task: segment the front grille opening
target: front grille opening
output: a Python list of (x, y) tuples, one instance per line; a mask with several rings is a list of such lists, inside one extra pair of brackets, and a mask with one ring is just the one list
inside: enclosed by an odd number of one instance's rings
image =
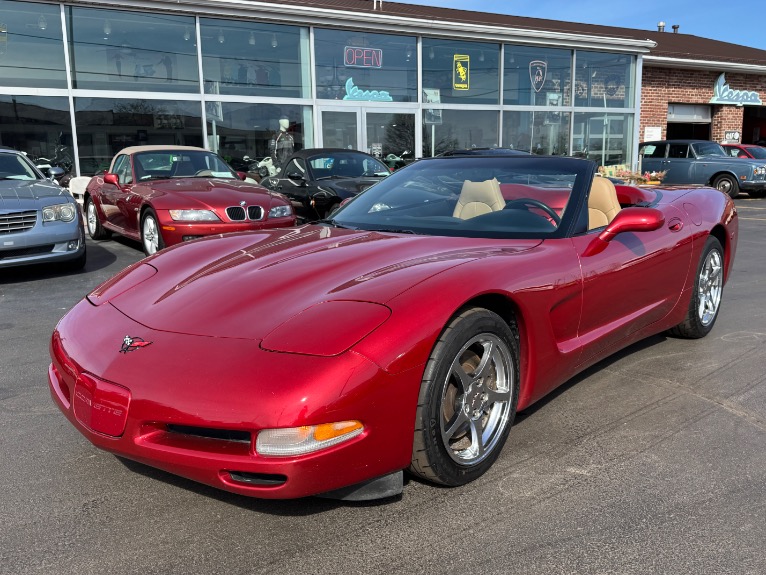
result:
[(284, 484), (287, 480), (286, 476), (278, 474), (274, 474), (252, 473), (236, 471), (228, 471), (229, 475), (232, 481), (249, 485), (256, 486), (272, 487)]
[(0, 260), (5, 259), (12, 259), (22, 257), (51, 253), (55, 247), (54, 243), (49, 245), (44, 245), (26, 248), (11, 249), (5, 250), (0, 250)]
[(248, 206), (248, 218), (251, 220), (262, 220), (264, 213), (263, 209), (259, 206)]
[(239, 206), (230, 207), (226, 208), (226, 213), (229, 218), (233, 221), (244, 221), (246, 217), (246, 213), (244, 208)]
[(245, 443), (249, 444), (251, 441), (251, 433), (247, 431), (220, 429), (168, 424), (166, 429), (170, 432), (191, 436), (241, 443)]
[(37, 211), (33, 210), (13, 212), (0, 214), (0, 234), (14, 233), (27, 231), (32, 229), (35, 225), (37, 220)]

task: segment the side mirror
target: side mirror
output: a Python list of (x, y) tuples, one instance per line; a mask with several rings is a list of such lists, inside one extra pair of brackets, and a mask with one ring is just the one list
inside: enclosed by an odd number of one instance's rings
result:
[(659, 209), (643, 207), (630, 207), (620, 211), (611, 222), (588, 246), (582, 256), (587, 256), (595, 255), (603, 251), (609, 243), (619, 234), (630, 232), (637, 233), (654, 231), (662, 227), (665, 221), (664, 215)]
[(239, 179), (243, 181), (246, 180), (247, 176), (247, 172), (237, 171), (236, 174), (239, 178)]
[(300, 182), (305, 183), (305, 177), (303, 174), (296, 172), (291, 172), (286, 175), (289, 180), (296, 182)]
[(65, 171), (62, 167), (55, 166), (50, 168), (47, 171), (49, 178), (54, 179), (58, 179), (62, 177), (65, 173)]
[(104, 182), (105, 184), (109, 184), (117, 186), (119, 186), (118, 176), (114, 173), (106, 172), (104, 176)]

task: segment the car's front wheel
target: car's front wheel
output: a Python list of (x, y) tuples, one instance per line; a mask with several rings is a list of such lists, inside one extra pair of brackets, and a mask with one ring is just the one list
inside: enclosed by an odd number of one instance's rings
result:
[(85, 210), (86, 224), (90, 237), (95, 240), (102, 240), (107, 239), (111, 236), (111, 232), (103, 228), (99, 219), (95, 204), (90, 196), (88, 196), (85, 201)]
[(141, 220), (141, 240), (144, 253), (149, 256), (164, 248), (165, 244), (161, 234), (156, 213), (150, 208), (145, 211)]
[(515, 329), (494, 312), (481, 308), (471, 308), (462, 312), (449, 323), (434, 347), (424, 373), (419, 397), (410, 471), (416, 475), (439, 484), (454, 486), (465, 484), (479, 477), (488, 470), (500, 454), (515, 417), (519, 386), (518, 336)]
[(724, 267), (724, 255), (722, 246), (717, 238), (710, 236), (707, 240), (699, 263), (694, 288), (684, 321), (669, 331), (671, 335), (693, 339), (704, 337), (710, 332), (717, 318), (722, 298)]
[(733, 198), (736, 198), (739, 194), (739, 184), (734, 176), (727, 174), (722, 174), (713, 180), (713, 186)]

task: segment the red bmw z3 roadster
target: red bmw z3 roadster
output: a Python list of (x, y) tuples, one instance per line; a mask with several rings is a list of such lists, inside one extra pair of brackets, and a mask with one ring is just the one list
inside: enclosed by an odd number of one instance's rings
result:
[(108, 239), (112, 232), (140, 241), (146, 255), (150, 255), (167, 246), (206, 236), (232, 232), (290, 226), (295, 224), (295, 215), (287, 197), (269, 191), (257, 184), (245, 182), (217, 155), (201, 148), (178, 146), (137, 146), (124, 149), (115, 156), (108, 171), (91, 179), (84, 194), (84, 206), (87, 228), (91, 238), (98, 240)]
[(737, 246), (738, 218), (732, 199), (715, 189), (616, 186), (585, 159), (520, 156), (456, 156), (422, 160), (401, 169), (341, 207), (330, 219), (297, 228), (236, 233), (175, 246), (133, 265), (89, 294), (61, 320), (52, 336), (49, 381), (53, 399), (72, 424), (95, 445), (112, 453), (235, 493), (264, 498), (290, 498), (320, 494), (351, 499), (386, 497), (401, 492), (404, 472), (447, 487), (465, 484), (486, 473), (501, 454), (516, 414), (582, 370), (638, 340), (662, 332), (685, 338), (703, 338), (714, 326)]

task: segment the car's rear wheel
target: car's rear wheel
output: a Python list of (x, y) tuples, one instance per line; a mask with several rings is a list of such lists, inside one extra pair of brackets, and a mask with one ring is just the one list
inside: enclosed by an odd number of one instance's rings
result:
[(713, 180), (713, 186), (733, 198), (737, 197), (739, 194), (739, 185), (736, 178), (728, 174), (722, 174)]
[(90, 237), (95, 240), (102, 240), (107, 239), (111, 236), (111, 232), (103, 228), (99, 219), (95, 204), (89, 195), (85, 200), (85, 210), (86, 224)]
[(152, 255), (166, 246), (161, 234), (156, 213), (150, 208), (145, 211), (141, 220), (141, 240), (144, 252), (147, 256)]
[(482, 308), (471, 308), (462, 312), (450, 322), (435, 345), (426, 367), (420, 390), (410, 471), (416, 475), (439, 484), (454, 486), (465, 484), (477, 478), (487, 471), (498, 457), (512, 425), (517, 405), (519, 384), (518, 359), (518, 339), (515, 328), (510, 326), (498, 314)]
[(698, 266), (694, 289), (686, 316), (683, 322), (669, 331), (671, 335), (694, 339), (706, 336), (711, 330), (717, 318), (722, 299), (723, 283), (723, 267), (724, 259), (723, 248), (717, 238), (710, 236), (707, 240)]

